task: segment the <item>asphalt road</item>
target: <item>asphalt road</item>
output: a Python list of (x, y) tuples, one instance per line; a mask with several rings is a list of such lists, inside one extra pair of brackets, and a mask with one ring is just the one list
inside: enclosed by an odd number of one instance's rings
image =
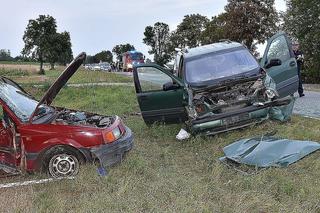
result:
[(304, 92), (305, 96), (300, 98), (296, 93), (296, 96), (297, 98), (295, 103), (293, 113), (296, 114), (302, 115), (307, 117), (320, 118), (320, 92), (306, 91)]

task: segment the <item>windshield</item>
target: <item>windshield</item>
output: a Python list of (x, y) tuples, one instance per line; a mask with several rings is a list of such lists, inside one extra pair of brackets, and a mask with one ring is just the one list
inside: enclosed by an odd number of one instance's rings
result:
[(30, 97), (19, 89), (9, 84), (2, 82), (0, 82), (0, 97), (22, 122), (27, 122), (35, 109), (38, 103), (38, 102)]
[(260, 66), (255, 59), (248, 50), (244, 49), (228, 52), (224, 52), (219, 54), (215, 53), (209, 54), (186, 62), (186, 80), (190, 83), (196, 83), (208, 81), (222, 78), (239, 74), (247, 72), (258, 68)]
[(132, 60), (143, 60), (143, 54), (141, 53), (130, 53), (130, 56)]

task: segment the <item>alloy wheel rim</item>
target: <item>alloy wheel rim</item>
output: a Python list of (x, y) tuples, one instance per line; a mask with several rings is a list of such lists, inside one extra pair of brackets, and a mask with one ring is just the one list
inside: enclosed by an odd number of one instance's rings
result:
[(79, 169), (79, 162), (77, 158), (75, 156), (66, 154), (58, 154), (60, 155), (56, 155), (52, 158), (51, 159), (49, 163), (49, 172), (51, 176), (56, 177), (64, 177), (73, 176), (77, 174)]

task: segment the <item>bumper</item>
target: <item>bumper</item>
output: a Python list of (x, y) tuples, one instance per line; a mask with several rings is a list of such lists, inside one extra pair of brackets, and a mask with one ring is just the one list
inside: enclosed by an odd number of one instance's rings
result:
[(133, 135), (131, 130), (127, 127), (126, 128), (126, 133), (119, 139), (111, 144), (107, 144), (92, 148), (89, 150), (93, 156), (93, 158), (95, 158), (99, 160), (102, 165), (106, 166), (110, 166), (119, 162), (121, 162), (125, 153), (132, 149), (133, 145)]
[(253, 124), (262, 122), (269, 117), (269, 109), (273, 107), (280, 107), (285, 105), (289, 105), (292, 101), (292, 98), (283, 98), (285, 99), (280, 99), (267, 103), (262, 106), (251, 106), (234, 111), (226, 113), (222, 113), (217, 115), (193, 120), (191, 123), (191, 131), (196, 134), (202, 132), (208, 135), (212, 135), (231, 130), (245, 127)]

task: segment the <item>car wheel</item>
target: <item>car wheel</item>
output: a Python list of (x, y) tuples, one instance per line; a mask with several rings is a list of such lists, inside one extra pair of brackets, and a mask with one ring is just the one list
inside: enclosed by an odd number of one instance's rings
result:
[(55, 178), (64, 177), (71, 177), (77, 175), (79, 171), (80, 163), (80, 162), (76, 155), (72, 152), (67, 150), (61, 149), (57, 149), (52, 152), (48, 157), (47, 164), (46, 168), (49, 175)]

